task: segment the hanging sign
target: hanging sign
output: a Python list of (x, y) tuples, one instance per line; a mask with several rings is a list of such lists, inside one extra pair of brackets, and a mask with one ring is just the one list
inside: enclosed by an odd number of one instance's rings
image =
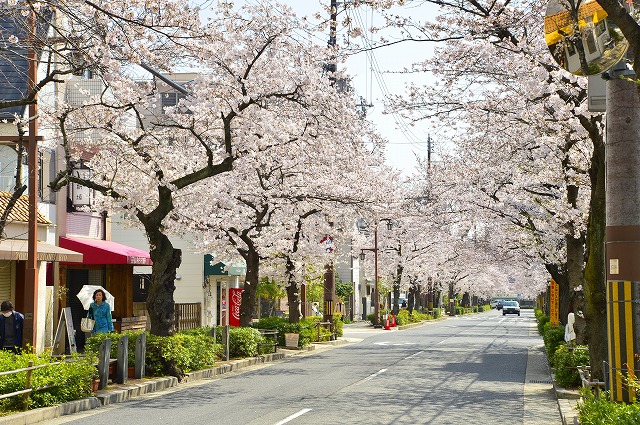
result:
[[(86, 206), (91, 205), (91, 200), (92, 190), (89, 188), (77, 183), (72, 183), (72, 204), (75, 206)], [(87, 181), (90, 177), (90, 169), (86, 168), (73, 170), (73, 176)]]
[(240, 326), (240, 308), (242, 301), (242, 295), (243, 289), (239, 288), (229, 288), (229, 326)]

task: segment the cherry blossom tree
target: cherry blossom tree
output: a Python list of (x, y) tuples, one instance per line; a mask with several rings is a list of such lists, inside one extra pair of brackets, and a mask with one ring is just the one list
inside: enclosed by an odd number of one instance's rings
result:
[[(217, 191), (220, 185), (246, 187), (235, 179), (244, 175), (228, 173), (234, 168), (255, 171), (261, 164), (272, 165), (264, 160), (271, 149), (305, 152), (311, 157), (316, 140), (331, 142), (323, 133), (330, 122), (333, 137), (360, 143), (352, 134), (359, 129), (346, 118), (353, 104), (329, 85), (331, 76), (323, 72), (322, 64), (329, 55), (326, 49), (300, 41), (293, 34), (306, 26), (282, 6), (276, 10), (264, 5), (234, 10), (230, 4), (221, 1), (211, 12), (209, 22), (200, 25), (198, 18), (200, 11), (185, 4), (172, 5), (170, 14), (161, 1), (155, 8), (147, 2), (115, 5), (105, 2), (91, 17), (95, 46), (86, 52), (91, 61), (100, 64), (95, 73), (105, 82), (106, 90), (79, 107), (66, 106), (48, 109), (49, 125), (59, 128), (59, 142), (64, 146), (68, 167), (59, 174), (55, 189), (70, 182), (80, 183), (103, 194), (95, 207), (107, 210), (126, 210), (142, 224), (150, 243), (153, 266), (147, 304), (154, 334), (172, 333), (175, 270), (180, 264), (180, 251), (173, 248), (168, 235), (188, 228), (185, 224), (202, 218), (202, 201), (221, 210), (232, 210), (238, 199)], [(142, 83), (126, 64), (143, 64), (167, 73), (187, 67), (197, 70), (197, 76), (185, 86), (186, 96), (175, 106), (154, 113), (153, 107), (160, 99), (159, 88), (151, 82)], [(93, 154), (88, 164), (93, 172), (91, 179), (79, 179), (71, 174), (71, 163), (87, 153)], [(128, 17), (119, 21), (116, 11)], [(71, 22), (71, 31), (79, 31)], [(247, 262), (249, 274), (253, 263)]]
[[(240, 318), (241, 325), (249, 325), (255, 300), (255, 289), (261, 275), (267, 274), (286, 284), (291, 322), (299, 321), (299, 291), (305, 264), (315, 264), (333, 259), (324, 255), (320, 240), (329, 233), (334, 239), (344, 238), (355, 219), (355, 212), (377, 202), (384, 194), (363, 190), (363, 186), (385, 186), (370, 169), (371, 165), (381, 164), (382, 157), (370, 154), (368, 145), (378, 138), (357, 115), (355, 101), (345, 94), (334, 92), (331, 96), (349, 99), (344, 108), (335, 108), (314, 124), (313, 137), (303, 138), (239, 159), (229, 179), (222, 180), (209, 189), (229, 200), (226, 205), (206, 204), (200, 206), (206, 218), (199, 220), (200, 232), (206, 240), (202, 242), (208, 251), (228, 252), (227, 242), (246, 260), (247, 268)], [(268, 273), (260, 271), (262, 263), (268, 264)]]
[[(571, 305), (578, 316), (584, 315), (588, 325), (586, 331), (593, 363), (597, 365), (596, 375), (600, 376), (601, 361), (606, 358), (606, 326), (602, 317), (604, 310), (604, 153), (602, 116), (586, 111), (586, 81), (566, 74), (552, 60), (538, 30), (541, 26), (545, 5), (533, 2), (464, 4), (438, 1), (441, 12), (433, 23), (416, 22), (408, 18), (388, 17), (388, 26), (397, 25), (405, 32), (396, 39), (438, 42), (433, 59), (417, 62), (411, 72), (432, 72), (439, 84), (427, 87), (409, 86), (406, 95), (395, 98), (390, 108), (406, 112), (411, 119), (437, 118), (457, 148), (449, 160), (459, 168), (449, 179), (455, 183), (456, 208), (481, 225), (495, 222), (504, 233), (502, 249), (513, 247), (524, 248), (529, 259), (537, 256), (550, 274), (562, 287), (565, 313)], [(543, 290), (545, 282), (539, 282), (539, 288)]]

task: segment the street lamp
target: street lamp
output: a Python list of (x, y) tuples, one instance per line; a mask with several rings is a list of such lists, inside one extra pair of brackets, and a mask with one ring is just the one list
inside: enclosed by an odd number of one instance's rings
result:
[(361, 249), (360, 259), (364, 261), (365, 257), (365, 251), (374, 251), (374, 270), (375, 274), (374, 285), (374, 316), (375, 314), (374, 323), (374, 328), (380, 328), (383, 326), (380, 324), (379, 311), (380, 304), (379, 301), (378, 270), (378, 225), (380, 221), (386, 221), (388, 230), (391, 230), (393, 226), (391, 219), (380, 219), (376, 224), (374, 230), (374, 248), (365, 248)]

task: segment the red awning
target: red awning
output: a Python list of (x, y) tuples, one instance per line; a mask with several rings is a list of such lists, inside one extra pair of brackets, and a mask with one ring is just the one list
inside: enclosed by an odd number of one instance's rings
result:
[(83, 254), (83, 264), (121, 264), (144, 265), (152, 265), (149, 253), (146, 251), (124, 245), (112, 241), (83, 238), (60, 237), (59, 246)]

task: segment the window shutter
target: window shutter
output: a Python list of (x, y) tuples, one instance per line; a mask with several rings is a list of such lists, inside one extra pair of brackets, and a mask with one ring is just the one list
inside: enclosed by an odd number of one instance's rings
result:
[(0, 263), (0, 300), (12, 300), (11, 285), (11, 262), (2, 260)]

